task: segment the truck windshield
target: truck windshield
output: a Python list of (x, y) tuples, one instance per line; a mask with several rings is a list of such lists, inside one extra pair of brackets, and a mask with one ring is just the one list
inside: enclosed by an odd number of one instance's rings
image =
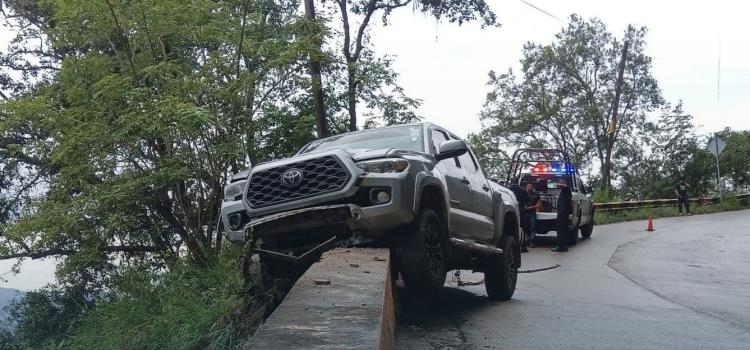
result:
[(424, 152), (424, 147), (422, 126), (407, 126), (368, 130), (359, 132), (339, 135), (315, 141), (309, 144), (300, 151), (300, 153), (306, 153), (336, 148), (343, 149), (403, 149)]

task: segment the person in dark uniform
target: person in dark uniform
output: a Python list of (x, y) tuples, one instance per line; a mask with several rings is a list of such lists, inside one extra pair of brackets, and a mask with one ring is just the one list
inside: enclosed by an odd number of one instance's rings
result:
[(572, 203), (572, 192), (567, 183), (567, 179), (561, 178), (556, 186), (561, 190), (557, 200), (557, 217), (556, 228), (558, 245), (550, 250), (557, 252), (563, 252), (568, 251), (569, 233), (569, 217), (572, 213), (573, 208)]
[(680, 180), (679, 184), (675, 188), (675, 192), (678, 198), (678, 210), (680, 215), (682, 215), (682, 207), (685, 206), (686, 215), (691, 216), (689, 205), (689, 201), (688, 190), (690, 187), (684, 180)]

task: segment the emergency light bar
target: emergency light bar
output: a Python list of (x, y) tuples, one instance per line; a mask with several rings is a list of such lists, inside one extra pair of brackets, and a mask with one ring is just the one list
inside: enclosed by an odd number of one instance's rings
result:
[(575, 172), (574, 167), (570, 164), (565, 164), (564, 162), (560, 162), (542, 163), (540, 162), (531, 168), (531, 172), (537, 174), (571, 174)]

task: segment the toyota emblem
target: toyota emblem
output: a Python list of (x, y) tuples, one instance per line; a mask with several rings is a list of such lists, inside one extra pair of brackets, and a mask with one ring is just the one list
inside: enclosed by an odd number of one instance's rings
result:
[(295, 168), (291, 168), (281, 174), (280, 179), (281, 183), (285, 186), (290, 188), (299, 186), (303, 179), (303, 174), (301, 170)]

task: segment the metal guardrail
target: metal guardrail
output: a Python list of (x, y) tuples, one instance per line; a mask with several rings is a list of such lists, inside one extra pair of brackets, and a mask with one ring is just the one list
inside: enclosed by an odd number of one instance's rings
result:
[[(633, 209), (677, 206), (678, 202), (677, 199), (657, 199), (655, 200), (629, 201), (602, 203), (594, 203), (594, 209), (601, 211), (611, 211)], [(699, 197), (695, 198), (690, 198), (689, 201), (692, 204), (705, 205), (718, 204), (720, 200), (719, 197)], [(734, 196), (724, 196), (727, 197), (734, 197), (740, 200), (746, 200), (750, 199), (750, 193), (742, 194)]]

